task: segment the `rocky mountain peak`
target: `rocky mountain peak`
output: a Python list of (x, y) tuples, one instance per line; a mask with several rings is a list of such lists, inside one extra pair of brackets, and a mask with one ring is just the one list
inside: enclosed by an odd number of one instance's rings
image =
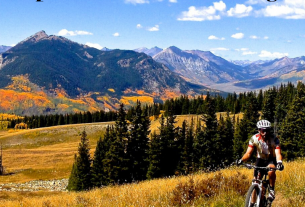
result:
[(40, 31), (29, 37), (23, 41), (21, 42), (26, 42), (28, 41), (33, 42), (37, 42), (42, 39), (47, 38), (48, 36), (44, 30), (43, 30), (41, 31)]

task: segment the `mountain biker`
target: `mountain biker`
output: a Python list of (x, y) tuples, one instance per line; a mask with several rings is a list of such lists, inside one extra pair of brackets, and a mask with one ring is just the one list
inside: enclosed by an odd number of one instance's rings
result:
[[(252, 136), (249, 142), (249, 144), (246, 152), (241, 159), (236, 161), (238, 165), (239, 165), (248, 160), (256, 147), (257, 155), (256, 166), (261, 167), (265, 167), (276, 168), (281, 171), (285, 168), (282, 162), (282, 158), (280, 144), (279, 140), (275, 135), (271, 133), (271, 123), (267, 120), (261, 120), (257, 122), (258, 133)], [(275, 170), (270, 170), (268, 173), (270, 184), (268, 199), (271, 203), (275, 198), (275, 192), (274, 190), (276, 178)], [(254, 176), (260, 175), (256, 169), (254, 172)], [(261, 175), (260, 179), (263, 176)]]

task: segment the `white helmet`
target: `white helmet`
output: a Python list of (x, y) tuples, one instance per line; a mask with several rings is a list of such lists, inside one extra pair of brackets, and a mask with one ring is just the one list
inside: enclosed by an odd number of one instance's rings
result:
[(258, 129), (263, 128), (270, 128), (271, 127), (271, 123), (267, 120), (261, 120), (257, 122), (257, 127)]

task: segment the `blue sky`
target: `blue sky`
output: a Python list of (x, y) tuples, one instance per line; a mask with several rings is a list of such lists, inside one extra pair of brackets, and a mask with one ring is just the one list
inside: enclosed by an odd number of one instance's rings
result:
[(44, 0), (40, 3), (33, 0), (0, 0), (0, 45), (14, 45), (36, 32), (43, 30), (49, 35), (60, 35), (77, 42), (100, 48), (105, 47), (113, 49), (135, 49), (141, 47), (149, 48), (157, 46), (163, 49), (174, 45), (183, 50), (191, 50), (195, 49), (212, 52), (226, 59), (243, 60), (273, 59), (287, 56), (291, 58), (305, 56), (305, 0), (279, 0), (272, 2), (265, 0), (224, 0), (220, 1), (200, 0)]

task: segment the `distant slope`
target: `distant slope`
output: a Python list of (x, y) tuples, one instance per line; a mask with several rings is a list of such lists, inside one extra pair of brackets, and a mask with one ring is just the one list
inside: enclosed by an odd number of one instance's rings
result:
[(149, 49), (145, 47), (141, 47), (143, 48), (138, 48), (133, 50), (140, 53), (144, 53), (150, 56), (153, 56), (161, 52), (162, 50), (162, 49), (158, 47), (154, 47), (150, 49)]
[(0, 45), (0, 53), (1, 53), (5, 52), (11, 48), (13, 47), (9, 46)]

